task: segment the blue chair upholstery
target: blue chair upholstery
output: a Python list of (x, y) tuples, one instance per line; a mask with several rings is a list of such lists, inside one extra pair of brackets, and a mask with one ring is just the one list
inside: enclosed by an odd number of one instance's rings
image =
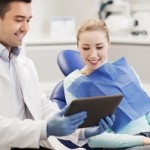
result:
[(50, 100), (52, 100), (52, 101), (57, 103), (58, 106), (61, 110), (66, 104), (66, 102), (64, 94), (63, 81), (60, 81), (54, 88), (50, 96)]
[[(78, 51), (74, 50), (64, 50), (60, 52), (57, 58), (57, 62), (60, 69), (62, 73), (66, 76), (72, 72), (73, 71), (77, 69), (79, 69), (83, 68), (84, 64), (81, 59), (80, 54)], [(60, 109), (62, 109), (66, 104), (66, 102), (64, 94), (63, 81), (60, 81), (54, 88), (50, 96), (50, 100), (53, 100), (51, 101), (56, 102)], [(60, 142), (66, 146), (71, 149), (76, 148), (78, 148), (78, 146), (69, 141), (64, 140), (60, 140)], [(86, 150), (100, 150), (100, 148), (98, 149), (94, 148), (96, 149), (90, 148), (87, 144), (83, 146)]]
[(61, 71), (64, 75), (65, 76), (66, 76), (72, 72), (73, 71), (77, 69), (80, 69), (84, 67), (84, 62), (83, 64), (82, 60), (80, 56), (80, 53), (76, 50), (72, 50), (66, 49), (68, 50), (64, 50), (60, 52), (57, 58), (57, 63)]

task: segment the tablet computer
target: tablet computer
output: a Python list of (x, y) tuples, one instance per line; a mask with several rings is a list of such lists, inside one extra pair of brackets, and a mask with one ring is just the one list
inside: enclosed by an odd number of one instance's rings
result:
[(66, 112), (65, 111), (65, 116), (68, 116), (75, 113), (82, 111), (86, 111), (87, 113), (87, 117), (82, 125), (79, 126), (79, 128), (83, 128), (88, 127), (97, 126), (100, 120), (100, 119), (104, 117), (112, 114), (115, 110), (121, 101), (123, 97), (123, 95), (119, 94), (120, 95), (103, 96), (92, 97), (84, 98), (77, 99), (71, 102)]

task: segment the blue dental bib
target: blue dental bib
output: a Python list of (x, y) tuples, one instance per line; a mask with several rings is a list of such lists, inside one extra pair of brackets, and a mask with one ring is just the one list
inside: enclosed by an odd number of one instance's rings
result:
[(69, 86), (68, 91), (78, 98), (84, 97), (101, 96), (106, 95), (123, 94), (124, 96), (123, 100), (122, 101), (114, 113), (115, 113), (116, 119), (112, 128), (113, 131), (116, 132), (120, 131), (121, 129), (131, 121), (137, 119), (150, 111), (150, 100), (149, 96), (148, 96), (140, 85), (139, 81), (136, 74), (126, 61), (124, 57), (113, 63), (107, 63), (102, 66), (87, 76), (83, 76), (78, 78)]

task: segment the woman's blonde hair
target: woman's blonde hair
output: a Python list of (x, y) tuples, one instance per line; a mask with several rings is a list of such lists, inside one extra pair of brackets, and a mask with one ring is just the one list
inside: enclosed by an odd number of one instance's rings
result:
[(77, 44), (78, 46), (79, 39), (81, 34), (87, 31), (101, 31), (105, 32), (107, 40), (108, 40), (108, 42), (110, 41), (108, 28), (107, 27), (106, 23), (102, 20), (95, 18), (93, 19), (87, 19), (82, 22), (79, 26), (77, 32), (76, 39), (77, 37)]

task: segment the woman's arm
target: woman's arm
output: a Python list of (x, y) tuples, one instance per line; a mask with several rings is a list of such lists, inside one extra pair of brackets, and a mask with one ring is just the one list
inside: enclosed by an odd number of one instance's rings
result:
[(69, 104), (75, 99), (77, 98), (68, 91), (68, 87), (74, 82), (75, 82), (75, 81), (78, 77), (82, 76), (79, 70), (76, 70), (72, 72), (72, 73), (65, 77), (64, 82), (63, 86), (64, 84), (64, 91), (65, 95), (66, 103)]
[(105, 148), (117, 148), (128, 147), (144, 145), (150, 144), (150, 138), (142, 137), (144, 136), (140, 136), (134, 135), (136, 136), (124, 134), (117, 134), (105, 132), (101, 134), (90, 138), (88, 141), (88, 145), (93, 148), (100, 148), (98, 147)]

